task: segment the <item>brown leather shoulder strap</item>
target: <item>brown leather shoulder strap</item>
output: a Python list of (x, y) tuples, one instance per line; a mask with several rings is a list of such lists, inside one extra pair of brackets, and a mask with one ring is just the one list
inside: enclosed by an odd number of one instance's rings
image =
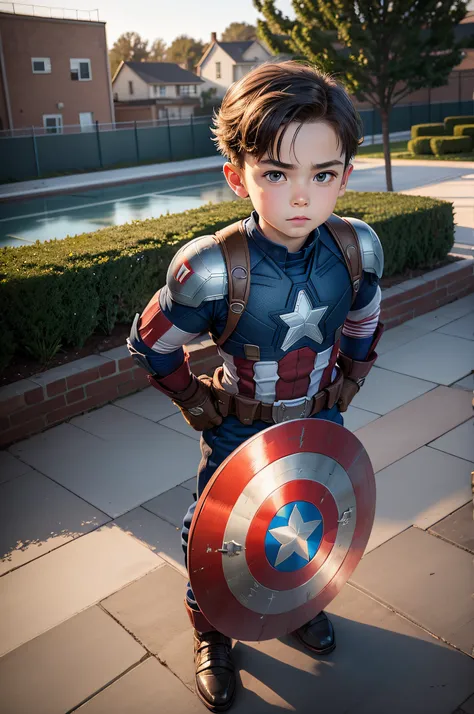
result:
[(220, 245), (227, 265), (229, 308), (227, 322), (223, 332), (215, 342), (218, 346), (224, 343), (235, 329), (240, 318), (246, 307), (250, 289), (250, 259), (246, 232), (242, 220), (229, 225), (215, 234), (216, 240)]
[(359, 289), (363, 271), (360, 244), (357, 232), (350, 222), (334, 214), (332, 214), (324, 224), (338, 245), (342, 253), (352, 281), (353, 298), (351, 302), (354, 302)]

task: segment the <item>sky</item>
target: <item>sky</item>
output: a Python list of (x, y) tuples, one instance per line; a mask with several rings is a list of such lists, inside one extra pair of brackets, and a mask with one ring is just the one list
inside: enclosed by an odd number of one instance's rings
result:
[[(129, 31), (136, 31), (145, 39), (149, 39), (149, 47), (155, 39), (162, 38), (168, 46), (179, 35), (185, 34), (201, 41), (206, 44), (210, 41), (211, 32), (216, 32), (218, 39), (229, 24), (233, 22), (244, 22), (255, 25), (257, 17), (263, 18), (254, 7), (252, 0), (182, 0), (98, 0), (38, 0), (38, 4), (59, 8), (66, 7), (85, 11), (98, 9), (100, 21), (106, 22), (107, 41), (109, 48), (122, 33)], [(276, 7), (289, 17), (294, 19), (294, 13), (291, 6), (291, 0), (277, 0)]]

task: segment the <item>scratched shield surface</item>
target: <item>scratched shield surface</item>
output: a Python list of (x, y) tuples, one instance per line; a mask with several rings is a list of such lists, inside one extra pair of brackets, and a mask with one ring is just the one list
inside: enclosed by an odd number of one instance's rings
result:
[(235, 450), (217, 469), (198, 502), (190, 531), (188, 550), (188, 565), (191, 584), (201, 610), (216, 629), (232, 638), (249, 641), (274, 638), (293, 631), (311, 619), (337, 595), (361, 559), (369, 538), (375, 513), (375, 480), (371, 462), (362, 444), (350, 431), (339, 425), (325, 420), (297, 419), (270, 427), (252, 437)]

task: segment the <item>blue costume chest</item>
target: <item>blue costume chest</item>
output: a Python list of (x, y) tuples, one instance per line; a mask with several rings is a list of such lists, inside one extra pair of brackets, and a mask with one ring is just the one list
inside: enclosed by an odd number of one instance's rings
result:
[[(252, 232), (248, 238), (251, 270), (250, 281), (250, 292), (247, 306), (235, 330), (221, 347), (224, 351), (236, 357), (246, 358), (244, 345), (254, 345), (259, 347), (261, 361), (279, 361), (290, 351), (308, 347), (318, 353), (330, 348), (336, 340), (336, 331), (341, 328), (351, 307), (352, 299), (352, 289), (350, 277), (338, 247), (325, 227), (320, 225), (318, 236), (311, 243), (311, 247), (299, 252), (301, 258), (281, 260), (288, 252), (280, 246), (268, 251), (263, 249), (262, 238), (255, 240)], [(220, 335), (227, 321), (228, 299), (219, 302), (214, 320), (215, 332)]]

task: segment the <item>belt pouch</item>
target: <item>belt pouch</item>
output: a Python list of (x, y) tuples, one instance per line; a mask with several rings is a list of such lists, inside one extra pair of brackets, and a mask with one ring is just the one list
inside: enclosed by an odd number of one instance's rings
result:
[(236, 416), (243, 424), (251, 424), (255, 420), (255, 416), (260, 403), (259, 401), (240, 395), (234, 395)]
[(339, 374), (335, 381), (323, 390), (323, 391), (327, 392), (328, 398), (326, 408), (331, 409), (339, 398), (342, 387), (343, 379), (342, 374)]
[(226, 417), (231, 411), (231, 404), (233, 396), (222, 388), (220, 381), (220, 379), (222, 372), (222, 367), (220, 367), (215, 370), (212, 380), (211, 388), (215, 401), (215, 405), (217, 410), (222, 417)]

